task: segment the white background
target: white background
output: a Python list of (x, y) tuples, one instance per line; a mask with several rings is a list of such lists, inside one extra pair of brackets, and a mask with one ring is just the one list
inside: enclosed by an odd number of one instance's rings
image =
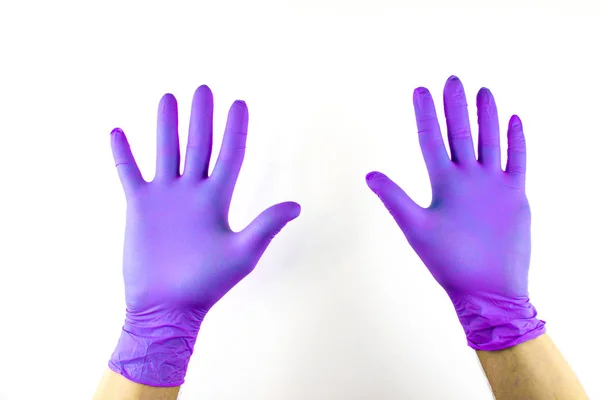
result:
[(490, 2), (446, 2), (448, 9), (422, 1), (415, 8), (402, 1), (272, 1), (120, 2), (2, 1), (0, 11), (0, 244), (0, 399), (90, 399), (116, 343), (124, 317), (121, 258), (125, 203), (110, 151), (109, 132), (116, 126), (124, 128), (145, 178), (153, 179), (156, 111), (160, 97), (168, 91), (179, 99), (181, 141), (185, 144), (191, 99), (195, 87), (208, 83), (215, 95), (215, 154), (219, 146), (228, 107), (236, 99), (246, 99), (251, 113), (246, 159), (232, 203), (231, 224), (238, 231), (268, 205), (287, 200), (299, 201), (303, 213), (276, 238), (254, 272), (212, 309), (203, 324), (182, 392), (181, 399), (307, 400), (352, 399), (484, 399), (492, 397), (474, 352), (468, 347), (450, 301), (415, 255), (388, 213), (364, 183), (364, 175), (374, 168), (387, 173), (422, 205), (429, 205), (430, 187), (418, 144), (411, 94), (416, 86), (430, 87), (442, 116), (441, 98), (444, 81), (453, 73), (463, 80), (471, 107), (480, 86), (490, 87), (497, 100), (503, 132), (512, 113), (522, 116), (528, 143), (528, 191), (533, 213), (533, 244), (530, 295), (550, 333), (574, 368), (592, 398), (600, 398), (598, 291), (599, 266), (598, 147), (600, 19), (594, 2), (511, 1), (494, 10)]

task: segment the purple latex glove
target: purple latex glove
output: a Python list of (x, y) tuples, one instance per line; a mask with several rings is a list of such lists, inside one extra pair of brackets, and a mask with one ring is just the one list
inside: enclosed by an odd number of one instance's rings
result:
[(514, 114), (510, 120), (508, 130), (508, 156), (506, 170), (502, 171), (499, 138), (499, 126), (496, 106), (491, 91), (482, 87), (477, 96), (479, 133), (478, 148), (479, 161), (475, 157), (464, 90), (458, 78), (450, 76), (444, 90), (444, 103), (451, 157), (447, 155), (431, 95), (425, 87), (414, 90), (414, 104), (420, 144), (432, 186), (432, 203), (427, 209), (419, 206), (399, 187), (382, 173), (372, 172), (367, 175), (367, 184), (380, 198), (394, 218), (409, 242), (439, 284), (446, 290), (454, 305), (470, 346), (475, 349), (488, 351), (503, 349), (537, 337), (545, 332), (544, 321), (536, 319), (537, 312), (528, 299), (528, 272), (530, 260), (530, 210), (525, 191), (525, 140), (520, 119)]
[(209, 178), (208, 173), (212, 144), (213, 97), (209, 87), (201, 86), (194, 93), (184, 173), (180, 175), (180, 159), (177, 103), (173, 95), (167, 94), (161, 100), (158, 111), (157, 159), (155, 179), (151, 182), (144, 181), (134, 159), (123, 131), (117, 127), (111, 134), (111, 144), (117, 168), (127, 199), (127, 208), (123, 271), (125, 284), (127, 314), (120, 339), (108, 365), (111, 369), (132, 381), (152, 386), (178, 386), (183, 383), (187, 367), (201, 323), (212, 306), (242, 279), (252, 271), (273, 237), (291, 220), (300, 214), (300, 205), (292, 202), (278, 204), (266, 210), (241, 232), (235, 233), (229, 228), (228, 213), (235, 184), (244, 158), (249, 112), (244, 101), (236, 101), (230, 109), (220, 154)]

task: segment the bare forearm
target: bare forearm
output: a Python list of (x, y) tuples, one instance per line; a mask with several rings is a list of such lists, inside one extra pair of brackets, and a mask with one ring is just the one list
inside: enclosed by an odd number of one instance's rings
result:
[(130, 381), (118, 374), (107, 368), (107, 369), (97, 389), (94, 400), (176, 400), (179, 392), (179, 387), (154, 387), (140, 384)]
[(579, 381), (559, 350), (546, 333), (537, 338), (500, 351), (476, 351), (497, 400), (509, 400), (566, 399), (571, 400), (588, 399)]

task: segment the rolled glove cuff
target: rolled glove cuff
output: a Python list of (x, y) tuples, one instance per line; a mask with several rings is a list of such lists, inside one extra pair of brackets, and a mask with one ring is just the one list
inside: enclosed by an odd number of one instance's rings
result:
[(108, 365), (111, 370), (134, 382), (150, 386), (161, 387), (172, 387), (182, 385), (193, 350), (197, 336), (204, 314), (192, 313), (171, 312), (164, 314), (157, 318), (148, 316), (138, 317), (127, 316), (118, 344), (112, 355)]
[(521, 297), (511, 298), (498, 295), (482, 294), (450, 295), (460, 321), (466, 334), (468, 345), (476, 350), (491, 351), (505, 349), (535, 338), (545, 333), (545, 321), (537, 319), (537, 312), (528, 297)]

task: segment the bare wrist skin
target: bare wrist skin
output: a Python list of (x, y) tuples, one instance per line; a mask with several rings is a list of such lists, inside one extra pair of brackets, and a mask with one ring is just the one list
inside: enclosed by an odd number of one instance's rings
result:
[(576, 376), (556, 346), (546, 333), (536, 338), (503, 350), (491, 351), (477, 351), (477, 355), (484, 370), (496, 399), (501, 400), (547, 400), (552, 399), (563, 400), (583, 400), (588, 398)]
[(107, 368), (99, 384), (95, 395), (92, 400), (176, 400), (181, 387), (154, 387), (136, 383), (131, 381)]

